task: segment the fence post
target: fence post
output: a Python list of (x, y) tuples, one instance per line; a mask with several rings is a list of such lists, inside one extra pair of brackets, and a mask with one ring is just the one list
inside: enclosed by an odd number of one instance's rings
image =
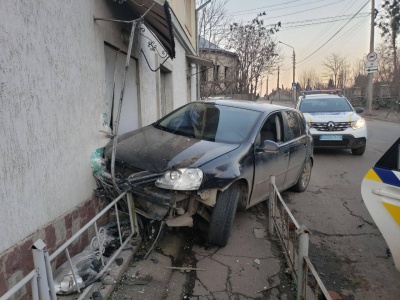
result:
[(268, 226), (269, 234), (272, 235), (274, 234), (274, 221), (273, 221), (275, 209), (275, 203), (276, 199), (275, 186), (274, 188), (275, 182), (275, 176), (271, 176), (270, 179), (269, 199), (268, 202), (269, 206), (268, 221)]
[(49, 290), (48, 283), (46, 268), (45, 257), (45, 248), (46, 246), (44, 242), (40, 239), (33, 244), (32, 249), (34, 264), (38, 274), (37, 277), (39, 294), (39, 298), (42, 300), (50, 300)]
[(46, 251), (44, 251), (44, 255), (45, 260), (47, 277), (48, 281), (48, 284), (50, 295), (51, 300), (57, 300), (57, 298), (54, 281), (53, 274), (51, 266), (51, 264), (48, 252)]
[(297, 280), (297, 300), (302, 300), (306, 298), (303, 298), (303, 287), (305, 288), (303, 285), (304, 279), (303, 281), (304, 273), (304, 257), (308, 257), (309, 243), (309, 238), (308, 231), (305, 226), (301, 226), (297, 231), (297, 234), (299, 234), (299, 240), (298, 259)]

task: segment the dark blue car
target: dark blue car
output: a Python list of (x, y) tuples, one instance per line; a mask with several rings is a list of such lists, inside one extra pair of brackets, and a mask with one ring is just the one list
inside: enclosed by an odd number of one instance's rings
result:
[(193, 215), (198, 214), (210, 223), (208, 237), (210, 243), (224, 247), (228, 241), (236, 210), (249, 208), (267, 199), (269, 195), (270, 176), (275, 175), (277, 187), (281, 190), (291, 188), (302, 193), (307, 188), (310, 178), (313, 161), (313, 144), (302, 113), (294, 109), (270, 104), (245, 101), (223, 100), (213, 100), (190, 103), (176, 110), (153, 124), (119, 136), (115, 156), (115, 166), (111, 168), (112, 142), (106, 147), (105, 156), (108, 161), (108, 171), (115, 176), (110, 176), (120, 189), (130, 189), (135, 197), (135, 211), (148, 219), (163, 221), (170, 227), (193, 226)]

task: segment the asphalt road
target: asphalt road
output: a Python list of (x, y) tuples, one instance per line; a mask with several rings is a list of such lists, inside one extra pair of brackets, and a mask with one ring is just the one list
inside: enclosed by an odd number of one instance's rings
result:
[(360, 191), (361, 182), (365, 174), (400, 135), (400, 124), (370, 119), (367, 123), (368, 127), (368, 139), (366, 151), (361, 157), (351, 155), (349, 150), (315, 150), (315, 158), (313, 171), (310, 184), (306, 192), (299, 194), (291, 192), (284, 192), (283, 197), (288, 203), (296, 219), (313, 233), (310, 236), (310, 258), (328, 289), (336, 291), (345, 299), (361, 299), (365, 300), (384, 299), (400, 299), (400, 273), (396, 270), (387, 245), (380, 232), (374, 223), (363, 202)]

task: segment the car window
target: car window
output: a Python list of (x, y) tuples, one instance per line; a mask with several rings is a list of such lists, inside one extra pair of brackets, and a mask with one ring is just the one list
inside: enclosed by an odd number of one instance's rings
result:
[(302, 132), (301, 131), (301, 127), (298, 113), (295, 111), (284, 111), (283, 114), (285, 120), (287, 125), (287, 128), (284, 140), (286, 142), (290, 140), (292, 140), (301, 136)]
[(347, 99), (342, 97), (334, 98), (306, 98), (308, 97), (302, 99), (300, 103), (299, 110), (304, 113), (323, 112), (344, 112), (353, 111), (353, 110)]
[(306, 122), (304, 117), (303, 114), (296, 112), (295, 113), (295, 114), (298, 120), (300, 128), (300, 133), (301, 135), (306, 134)]
[(381, 158), (378, 162), (377, 161), (376, 167), (390, 170), (395, 170), (400, 171), (400, 137), (389, 149)]
[(254, 127), (262, 112), (224, 105), (219, 105), (212, 103), (204, 103), (196, 102), (185, 106), (162, 119), (154, 125), (159, 128), (177, 134), (194, 137), (200, 139), (218, 142), (233, 143), (242, 143)]
[(281, 114), (279, 113), (274, 113), (270, 115), (266, 118), (266, 119), (258, 134), (256, 142), (257, 145), (261, 145), (262, 142), (266, 140), (274, 141), (274, 142), (278, 143), (282, 142), (282, 127)]

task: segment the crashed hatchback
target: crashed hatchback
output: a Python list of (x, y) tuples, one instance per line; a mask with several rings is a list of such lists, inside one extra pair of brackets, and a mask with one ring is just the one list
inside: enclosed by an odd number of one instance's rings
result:
[(246, 209), (268, 199), (270, 176), (274, 174), (277, 186), (281, 191), (290, 188), (300, 192), (307, 188), (310, 178), (313, 161), (313, 145), (303, 116), (298, 110), (269, 104), (244, 101), (222, 100), (213, 100), (190, 103), (176, 110), (153, 124), (119, 136), (115, 153), (115, 167), (111, 164), (112, 159), (113, 145), (112, 141), (106, 146), (105, 153), (108, 174), (115, 173), (107, 176), (119, 190), (130, 190), (134, 196), (136, 213), (152, 220), (163, 221), (170, 227), (193, 226), (193, 216), (197, 214), (209, 222), (208, 241), (212, 244), (223, 246), (227, 244), (235, 215), (237, 209)]

